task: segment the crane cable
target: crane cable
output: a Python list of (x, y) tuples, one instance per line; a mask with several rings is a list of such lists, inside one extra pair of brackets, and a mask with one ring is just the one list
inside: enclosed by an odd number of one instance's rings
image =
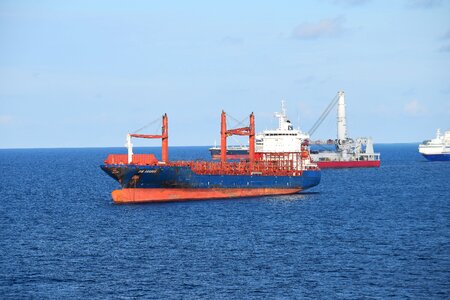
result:
[(161, 119), (159, 116), (158, 118), (148, 123), (142, 127), (134, 131), (133, 133), (137, 133), (153, 125), (157, 122), (161, 120)]
[[(244, 123), (246, 119), (246, 118), (240, 121), (235, 118), (229, 114), (227, 112), (226, 116), (233, 120), (236, 124), (236, 128), (238, 126), (244, 127), (248, 127), (249, 126)], [(233, 135), (230, 137), (238, 144), (242, 147), (243, 146), (241, 142)]]
[(237, 126), (246, 127), (247, 127), (249, 126), (244, 123), (246, 118), (244, 118), (244, 119), (240, 121), (235, 118), (229, 114), (228, 113), (225, 115), (237, 123)]
[(328, 115), (337, 103), (339, 98), (337, 94), (326, 108), (319, 118), (308, 132), (308, 133), (311, 137), (317, 129)]

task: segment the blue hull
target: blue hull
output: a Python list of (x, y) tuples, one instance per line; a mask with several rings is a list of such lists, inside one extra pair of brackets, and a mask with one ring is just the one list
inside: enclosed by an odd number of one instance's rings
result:
[(290, 189), (297, 188), (303, 190), (313, 187), (319, 184), (321, 178), (321, 174), (320, 170), (313, 170), (303, 171), (302, 176), (273, 176), (251, 175), (203, 175), (194, 173), (190, 167), (180, 166), (149, 166), (127, 165), (102, 165), (101, 168), (109, 175), (119, 182), (123, 188), (224, 188), (240, 188), (244, 189), (249, 188), (286, 188)]
[(450, 161), (450, 154), (442, 154), (428, 155), (422, 154), (427, 160), (432, 161)]

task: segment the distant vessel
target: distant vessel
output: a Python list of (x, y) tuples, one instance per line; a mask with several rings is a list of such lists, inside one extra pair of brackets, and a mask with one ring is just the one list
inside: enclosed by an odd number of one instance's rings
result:
[[(336, 104), (338, 105), (337, 116), (337, 140), (317, 141), (311, 144), (318, 144), (335, 145), (335, 151), (327, 150), (311, 151), (311, 157), (312, 161), (316, 162), (320, 168), (347, 168), (380, 167), (380, 154), (374, 152), (373, 146), (373, 142), (371, 138), (358, 138), (354, 140), (347, 137), (344, 92), (341, 91), (333, 100), (319, 119), (308, 133), (295, 129), (287, 117), (286, 111), (283, 100), (280, 112), (274, 114), (278, 119), (278, 128), (273, 130), (266, 130), (256, 136), (255, 152), (275, 152), (279, 153), (286, 152), (296, 152), (301, 151), (302, 146), (310, 144), (310, 136), (317, 128)], [(235, 146), (234, 148), (228, 147), (226, 153), (227, 157), (231, 159), (248, 159), (248, 146)], [(212, 147), (209, 150), (213, 159), (219, 159), (221, 151), (220, 147)]]
[(420, 144), (418, 149), (421, 154), (427, 159), (431, 161), (450, 161), (450, 131), (445, 131), (444, 135), (441, 135), (440, 129), (437, 129), (436, 136), (434, 139), (425, 141), (421, 144)]
[[(249, 150), (248, 146), (240, 145), (237, 145), (233, 146), (227, 146), (227, 151), (226, 155), (227, 159), (234, 160), (241, 160), (248, 159), (249, 154)], [(213, 160), (220, 160), (221, 156), (221, 148), (217, 146), (216, 146), (209, 148), (210, 153)]]
[[(303, 147), (297, 151), (279, 153), (273, 152), (261, 153), (255, 153), (255, 129), (253, 112), (250, 116), (249, 126), (233, 129), (227, 129), (225, 111), (221, 114), (221, 147), (223, 155), (220, 162), (203, 161), (168, 161), (168, 115), (163, 115), (161, 135), (135, 134), (127, 134), (127, 142), (128, 154), (110, 154), (101, 167), (105, 172), (119, 183), (122, 189), (112, 191), (112, 197), (115, 203), (156, 202), (228, 198), (292, 194), (305, 190), (319, 184), (321, 175), (320, 170), (315, 163), (311, 162), (308, 149)], [(225, 154), (227, 146), (227, 138), (232, 135), (249, 136), (249, 144), (248, 161), (228, 162)], [(131, 138), (162, 139), (162, 160), (158, 161), (153, 154), (133, 154)]]
[(324, 113), (314, 125), (312, 130), (309, 131), (311, 135), (325, 117), (333, 106), (337, 103), (337, 138), (334, 143), (335, 145), (335, 151), (323, 151), (311, 152), (312, 160), (318, 164), (320, 168), (352, 168), (375, 167), (380, 167), (380, 154), (374, 152), (372, 139), (369, 137), (363, 137), (354, 139), (347, 137), (346, 116), (345, 107), (344, 92), (340, 91), (327, 108)]

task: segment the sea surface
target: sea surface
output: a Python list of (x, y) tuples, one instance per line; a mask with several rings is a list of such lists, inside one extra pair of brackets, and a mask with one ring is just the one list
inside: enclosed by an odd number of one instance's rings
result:
[[(450, 299), (450, 162), (428, 162), (417, 153), (417, 144), (375, 145), (375, 150), (381, 152), (382, 163), (380, 169), (357, 169), (323, 170), (321, 184), (302, 194), (229, 200), (217, 200), (155, 204), (114, 205), (109, 192), (119, 187), (116, 182), (101, 171), (99, 166), (109, 153), (126, 153), (123, 148), (0, 150), (0, 299), (124, 299), (137, 298), (160, 299), (383, 299), (389, 298)], [(208, 159), (207, 147), (176, 147), (170, 149), (170, 159)], [(159, 149), (151, 147), (148, 151), (159, 154)]]

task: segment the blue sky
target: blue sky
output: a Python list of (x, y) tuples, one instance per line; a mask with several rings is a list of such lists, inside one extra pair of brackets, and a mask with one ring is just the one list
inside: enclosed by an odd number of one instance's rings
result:
[[(400, 0), (396, 1), (366, 0), (268, 1), (189, 1), (38, 1), (2, 0), (0, 8), (0, 148), (123, 146), (126, 133), (157, 119), (166, 111), (169, 116), (170, 145), (210, 145), (219, 140), (220, 114), (222, 109), (238, 120), (244, 120), (251, 111), (255, 112), (257, 132), (277, 126), (272, 113), (279, 110), (280, 100), (285, 99), (291, 121), (307, 132), (339, 90), (346, 92), (348, 133), (351, 137), (372, 136), (376, 142), (418, 142), (434, 136), (436, 128), (450, 129), (450, 1), (430, 0)], [(315, 134), (314, 138), (332, 138), (336, 137), (335, 114), (334, 110)], [(144, 132), (157, 133), (161, 124), (157, 121)], [(239, 125), (230, 118), (230, 126)], [(160, 142), (152, 141), (150, 145), (157, 146)]]

